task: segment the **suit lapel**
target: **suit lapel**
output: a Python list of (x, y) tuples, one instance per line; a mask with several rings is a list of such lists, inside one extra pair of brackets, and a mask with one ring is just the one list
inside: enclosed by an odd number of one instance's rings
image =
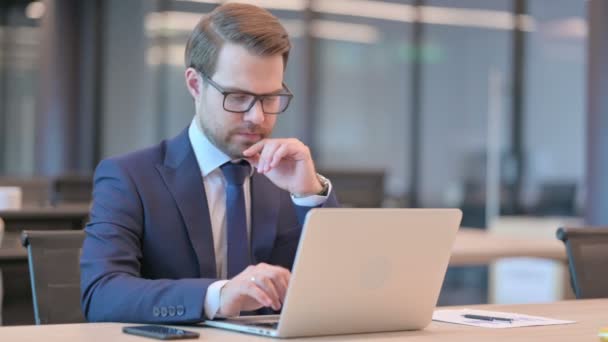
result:
[(280, 208), (280, 190), (275, 186), (263, 175), (255, 173), (251, 180), (251, 236), (252, 258), (254, 264), (264, 261), (266, 261), (270, 258), (274, 242), (277, 232), (278, 216)]
[(181, 214), (194, 250), (198, 259), (200, 275), (201, 277), (216, 278), (216, 271), (213, 238), (210, 216), (201, 173), (188, 136), (187, 129), (178, 136), (167, 142), (167, 147), (164, 163), (157, 168), (174, 199)]

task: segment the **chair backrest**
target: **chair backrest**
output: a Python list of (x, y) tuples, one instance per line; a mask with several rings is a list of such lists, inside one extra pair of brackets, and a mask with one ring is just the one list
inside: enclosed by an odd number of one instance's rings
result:
[(53, 178), (51, 185), (51, 203), (54, 205), (70, 203), (83, 203), (90, 202), (92, 198), (93, 176), (91, 175), (66, 174)]
[(324, 176), (330, 179), (334, 188), (340, 204), (345, 207), (355, 207), (370, 208), (381, 207), (384, 199), (385, 172), (382, 170), (355, 171), (349, 170), (321, 170), (320, 173)]
[(574, 216), (576, 213), (576, 202), (577, 184), (573, 181), (563, 181), (559, 182), (546, 182), (541, 185), (539, 198), (534, 210), (534, 214), (545, 215)]
[(572, 286), (577, 299), (590, 298), (608, 298), (608, 227), (602, 228), (559, 228), (557, 231), (557, 238), (563, 241), (566, 247)]
[(85, 322), (80, 305), (80, 275), (79, 262), (84, 236), (84, 231), (80, 230), (68, 231), (22, 231), (22, 244), (27, 247), (35, 317), (36, 324), (52, 324)]

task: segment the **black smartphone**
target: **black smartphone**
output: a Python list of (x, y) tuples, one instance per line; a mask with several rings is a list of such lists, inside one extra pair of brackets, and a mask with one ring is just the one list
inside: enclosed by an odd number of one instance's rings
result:
[(144, 325), (142, 326), (137, 326), (123, 327), (123, 332), (125, 333), (142, 336), (163, 340), (190, 339), (197, 339), (200, 333), (184, 330), (177, 328), (155, 325)]

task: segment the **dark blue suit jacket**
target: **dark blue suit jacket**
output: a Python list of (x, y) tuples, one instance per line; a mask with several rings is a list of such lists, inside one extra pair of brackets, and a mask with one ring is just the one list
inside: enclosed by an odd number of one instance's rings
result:
[[(127, 155), (102, 161), (96, 169), (90, 222), (87, 226), (81, 258), (81, 306), (88, 321), (151, 322), (195, 322), (204, 319), (204, 300), (208, 286), (217, 280), (211, 223), (201, 174), (186, 129), (178, 136), (153, 147)], [(294, 206), (288, 192), (278, 188), (264, 176), (256, 173), (251, 180), (251, 245), (254, 263), (265, 262), (291, 269), (305, 215), (310, 208)], [(335, 196), (331, 194), (324, 207), (337, 206)]]

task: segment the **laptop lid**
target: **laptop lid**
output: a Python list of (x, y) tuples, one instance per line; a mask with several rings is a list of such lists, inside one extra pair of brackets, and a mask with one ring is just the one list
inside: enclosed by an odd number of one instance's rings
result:
[[(430, 323), (450, 257), (453, 242), (462, 217), (461, 211), (457, 209), (324, 209), (312, 209), (307, 215), (278, 327), (270, 332), (266, 329), (257, 330), (261, 334), (280, 337), (312, 336), (423, 329)], [(234, 330), (256, 333), (256, 329), (245, 329), (241, 327)], [(230, 328), (229, 322), (222, 322), (221, 327)]]

